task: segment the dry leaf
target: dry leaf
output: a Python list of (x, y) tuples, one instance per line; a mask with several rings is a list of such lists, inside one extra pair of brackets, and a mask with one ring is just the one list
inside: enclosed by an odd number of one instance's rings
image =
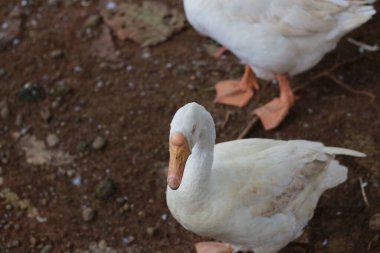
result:
[(101, 12), (106, 24), (112, 28), (116, 35), (120, 40), (124, 40), (128, 38), (144, 46), (148, 46), (155, 45), (166, 40), (168, 37), (182, 29), (185, 23), (185, 17), (178, 11), (173, 9), (169, 9), (165, 4), (151, 1), (145, 1), (141, 5), (133, 3), (123, 3), (111, 10), (105, 9)]
[(108, 27), (104, 26), (102, 26), (101, 31), (101, 33), (97, 39), (92, 42), (91, 47), (91, 52), (95, 55), (106, 60), (113, 61), (117, 60), (117, 56), (115, 47), (113, 42), (111, 33)]

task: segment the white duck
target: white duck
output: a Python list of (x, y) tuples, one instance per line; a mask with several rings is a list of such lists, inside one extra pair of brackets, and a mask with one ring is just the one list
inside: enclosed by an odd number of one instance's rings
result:
[[(190, 103), (179, 109), (172, 120), (169, 140), (170, 150), (170, 158), (167, 181), (167, 204), (172, 214), (183, 227), (201, 236), (211, 237), (232, 245), (233, 250), (252, 251), (256, 253), (275, 253), (291, 241), (300, 236), (305, 226), (312, 217), (319, 198), (324, 191), (345, 181), (347, 177), (347, 169), (334, 159), (337, 154), (364, 157), (363, 153), (343, 148), (327, 147), (320, 143), (301, 140), (287, 141), (264, 139), (246, 139), (215, 144), (215, 129), (212, 117), (203, 107), (195, 103)], [(233, 252), (227, 244), (209, 243), (201, 243), (196, 245), (198, 253)]]
[(295, 101), (295, 98), (289, 85), (288, 76), (292, 76), (307, 70), (316, 65), (326, 53), (334, 49), (342, 36), (366, 22), (376, 13), (371, 4), (376, 0), (183, 0), (186, 14), (189, 21), (198, 31), (209, 36), (219, 42), (246, 63), (245, 73), (241, 81), (223, 81), (216, 85), (217, 94), (216, 102), (238, 106), (245, 106), (254, 94), (253, 89), (259, 89), (255, 76), (266, 80), (277, 79), (280, 87), (280, 97), (273, 100), (264, 106), (255, 110), (254, 113), (258, 115), (266, 129), (272, 129), (279, 125)]

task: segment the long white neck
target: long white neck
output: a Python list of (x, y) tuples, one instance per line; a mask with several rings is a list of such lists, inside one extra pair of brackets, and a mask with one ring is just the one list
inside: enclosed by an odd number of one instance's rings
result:
[(177, 191), (177, 193), (182, 195), (182, 200), (186, 202), (187, 201), (201, 201), (202, 197), (206, 197), (205, 194), (209, 185), (211, 170), (213, 162), (213, 157), (215, 141), (215, 126), (212, 117), (207, 113), (205, 116), (205, 120), (201, 131), (198, 139), (186, 164), (182, 181), (180, 188)]

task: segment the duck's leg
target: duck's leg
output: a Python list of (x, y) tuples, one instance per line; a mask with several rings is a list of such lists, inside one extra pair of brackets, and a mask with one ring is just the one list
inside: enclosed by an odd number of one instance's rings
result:
[(259, 87), (255, 75), (248, 64), (245, 68), (245, 73), (240, 81), (226, 80), (228, 81), (222, 81), (216, 84), (216, 90), (217, 94), (216, 97), (215, 102), (225, 104), (241, 107), (245, 106), (252, 97), (254, 93), (252, 89), (259, 89)]
[(227, 244), (215, 242), (201, 242), (195, 244), (196, 252), (199, 253), (233, 253), (233, 251), (232, 247)]
[(219, 58), (225, 53), (229, 50), (228, 49), (224, 47), (218, 47), (214, 55), (215, 58)]
[(287, 115), (290, 108), (294, 103), (296, 98), (293, 93), (290, 87), (288, 75), (277, 75), (276, 77), (279, 83), (280, 91), (280, 97), (274, 99), (270, 102), (263, 106), (253, 111), (255, 115), (256, 114), (260, 119), (265, 129), (268, 130), (276, 128), (283, 120)]

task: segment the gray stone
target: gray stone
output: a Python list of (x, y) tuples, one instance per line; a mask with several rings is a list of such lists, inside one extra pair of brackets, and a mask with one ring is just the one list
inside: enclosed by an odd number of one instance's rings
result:
[(45, 245), (41, 250), (40, 253), (48, 253), (52, 252), (53, 248), (53, 245), (49, 244)]
[(93, 208), (89, 207), (84, 207), (86, 208), (83, 208), (82, 212), (82, 216), (84, 220), (84, 221), (89, 222), (95, 219), (96, 213), (96, 212)]
[(380, 213), (376, 213), (376, 214), (372, 216), (369, 222), (369, 226), (371, 230), (376, 231), (380, 231)]
[(55, 134), (49, 134), (46, 138), (46, 142), (49, 147), (56, 147), (54, 146), (58, 145), (59, 141), (59, 139), (57, 135)]
[(104, 199), (110, 196), (114, 193), (115, 189), (115, 187), (113, 181), (110, 179), (106, 179), (100, 182), (99, 182), (95, 189), (95, 195), (97, 198)]
[(98, 136), (93, 140), (92, 144), (92, 148), (96, 150), (104, 148), (107, 142), (103, 137), (99, 136)]
[(0, 100), (0, 112), (1, 118), (6, 119), (10, 114), (9, 108), (8, 104), (6, 100), (2, 100), (1, 102)]
[(102, 17), (100, 15), (96, 14), (94, 15), (92, 15), (88, 17), (84, 23), (84, 28), (93, 28), (98, 26), (98, 24), (99, 26), (102, 20)]

